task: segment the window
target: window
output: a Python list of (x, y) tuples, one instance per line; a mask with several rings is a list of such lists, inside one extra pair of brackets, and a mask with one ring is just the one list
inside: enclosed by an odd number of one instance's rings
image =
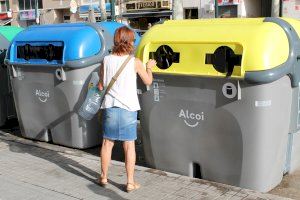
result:
[(25, 0), (25, 10), (30, 10), (31, 8), (31, 0)]
[(70, 16), (63, 15), (65, 16), (63, 16), (64, 20), (65, 21), (70, 21)]
[(19, 10), (24, 10), (25, 9), (24, 4), (24, 0), (19, 0)]
[(198, 19), (198, 9), (196, 8), (192, 8), (194, 9), (184, 9), (185, 11), (185, 19)]
[(9, 9), (9, 0), (0, 0), (0, 12), (5, 12), (9, 11), (10, 7)]
[(71, 18), (70, 17), (69, 15), (64, 15), (63, 18), (63, 22), (66, 23), (70, 23)]
[(43, 8), (43, 0), (38, 0), (38, 8), (41, 9)]
[(35, 1), (37, 1), (38, 4), (38, 8), (41, 9), (43, 8), (42, 0), (23, 0), (19, 0), (19, 10), (30, 10), (35, 9)]
[(5, 1), (1, 1), (0, 4), (0, 10), (1, 12), (5, 12), (6, 10), (6, 2)]
[(230, 5), (226, 6), (219, 6), (218, 9), (218, 17), (223, 18), (228, 18), (237, 17), (238, 15), (238, 9), (237, 5)]

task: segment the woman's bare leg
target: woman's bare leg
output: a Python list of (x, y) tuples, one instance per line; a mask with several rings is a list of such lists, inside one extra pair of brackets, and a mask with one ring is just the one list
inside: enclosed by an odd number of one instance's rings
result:
[(107, 179), (108, 171), (108, 169), (111, 159), (112, 150), (114, 145), (114, 141), (106, 139), (103, 139), (101, 150), (101, 178), (103, 179)]
[(133, 141), (124, 141), (123, 144), (123, 146), (125, 154), (125, 166), (127, 174), (127, 183), (134, 183), (134, 171), (136, 159), (135, 144), (135, 142)]

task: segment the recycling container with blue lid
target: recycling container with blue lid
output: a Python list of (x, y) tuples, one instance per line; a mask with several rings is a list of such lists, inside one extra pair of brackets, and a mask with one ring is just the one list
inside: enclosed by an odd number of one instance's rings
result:
[(101, 140), (100, 127), (100, 123), (96, 115), (91, 121), (86, 121), (78, 116), (77, 111), (83, 102), (87, 92), (89, 80), (93, 71), (98, 73), (103, 57), (111, 52), (115, 30), (124, 25), (113, 22), (108, 22), (104, 24), (100, 23), (78, 23), (34, 26), (30, 27), (21, 33), (13, 40), (6, 58), (6, 63), (10, 67), (12, 79), (12, 85), (15, 97), (18, 116), (20, 123), (22, 135), (25, 137), (45, 141), (51, 141), (54, 143), (77, 148), (87, 148), (97, 145)]

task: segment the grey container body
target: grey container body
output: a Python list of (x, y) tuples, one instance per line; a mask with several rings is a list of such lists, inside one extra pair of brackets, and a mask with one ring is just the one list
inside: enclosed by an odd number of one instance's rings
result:
[[(22, 135), (27, 138), (43, 141), (53, 141), (53, 143), (76, 148), (88, 148), (99, 144), (101, 140), (100, 127), (98, 116), (96, 116), (90, 121), (86, 121), (79, 117), (76, 111), (79, 109), (85, 98), (91, 73), (98, 70), (99, 64), (96, 64), (89, 67), (78, 69), (65, 69), (66, 81), (57, 80), (56, 73), (57, 68), (49, 67), (37, 67), (19, 66), (13, 69), (11, 80), (14, 93), (15, 102)], [(13, 75), (15, 72), (16, 76)]]
[[(287, 76), (271, 83), (261, 84), (249, 84), (243, 81), (227, 79), (163, 75), (155, 75), (155, 79), (148, 91), (142, 88), (142, 93), (140, 97), (142, 109), (141, 120), (143, 141), (146, 160), (152, 167), (181, 174), (238, 186), (265, 192), (275, 187), (282, 179), (285, 163), (291, 111), (292, 97), (291, 79)], [(230, 87), (225, 90), (229, 83)]]
[(0, 126), (3, 126), (7, 120), (7, 119), (16, 117), (16, 114), (14, 104), (13, 96), (9, 79), (8, 71), (6, 67), (7, 66), (0, 66), (0, 78), (1, 82), (0, 87)]
[[(16, 117), (16, 114), (14, 105), (13, 96), (9, 79), (8, 69), (7, 68), (4, 64), (5, 52), (7, 51), (2, 51), (0, 54), (0, 78), (1, 82), (0, 87), (0, 126), (3, 126), (8, 118), (11, 118)], [(0, 49), (2, 50), (6, 50), (9, 46), (9, 41), (1, 35), (0, 36)]]

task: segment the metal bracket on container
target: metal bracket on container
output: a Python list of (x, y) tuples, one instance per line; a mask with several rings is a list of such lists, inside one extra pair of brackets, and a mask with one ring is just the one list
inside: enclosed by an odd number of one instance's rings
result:
[(151, 86), (149, 85), (146, 86), (146, 91), (150, 91), (151, 90)]
[(241, 90), (240, 80), (239, 82), (238, 80), (237, 85), (237, 91), (238, 95), (237, 99), (240, 100), (242, 99)]
[(66, 74), (63, 68), (62, 67), (57, 69), (56, 68), (55, 74), (57, 79), (61, 81), (66, 81)]
[(12, 77), (15, 78), (22, 76), (21, 75), (21, 73), (12, 65), (11, 67), (12, 71), (11, 69), (12, 73)]

